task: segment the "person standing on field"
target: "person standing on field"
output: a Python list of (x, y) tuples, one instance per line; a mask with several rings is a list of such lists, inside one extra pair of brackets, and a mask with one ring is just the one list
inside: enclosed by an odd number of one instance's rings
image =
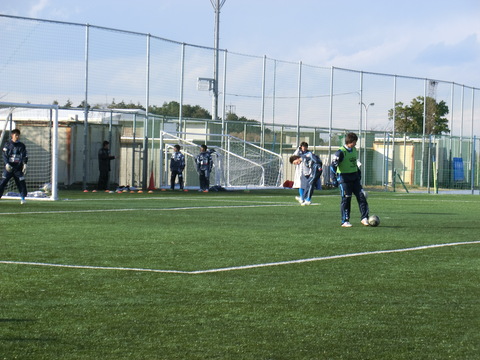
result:
[(300, 204), (303, 206), (310, 205), (313, 193), (316, 185), (319, 180), (322, 173), (322, 162), (319, 157), (315, 154), (309, 151), (308, 151), (301, 156), (296, 155), (292, 155), (289, 159), (290, 163), (300, 167), (303, 176), (306, 180), (306, 187), (304, 190), (304, 200)]
[(351, 203), (352, 195), (355, 195), (359, 206), (361, 222), (362, 225), (369, 226), (368, 220), (369, 214), (369, 207), (361, 183), (361, 173), (358, 163), (358, 154), (355, 147), (359, 137), (354, 133), (348, 133), (345, 138), (345, 143), (335, 154), (331, 166), (332, 182), (334, 186), (340, 188), (341, 200), (341, 227), (351, 227), (350, 219)]
[(174, 146), (174, 151), (172, 155), (170, 163), (171, 179), (171, 190), (174, 190), (176, 177), (178, 176), (178, 180), (181, 191), (184, 187), (183, 173), (185, 166), (185, 157), (180, 151), (181, 147), (178, 144)]
[(212, 169), (213, 163), (211, 155), (211, 152), (207, 151), (207, 145), (203, 144), (200, 148), (200, 154), (195, 158), (197, 169), (197, 173), (199, 174), (200, 190), (198, 191), (208, 192), (210, 183), (209, 178)]
[[(294, 181), (293, 188), (298, 188), (299, 194), (295, 198), (300, 204), (304, 203), (305, 199), (305, 190), (308, 186), (306, 178), (303, 173), (303, 165), (300, 163), (295, 164), (295, 168)], [(298, 156), (300, 157), (308, 152), (308, 142), (301, 142), (299, 147), (294, 152), (293, 156)]]
[(25, 144), (19, 141), (21, 133), (19, 129), (14, 129), (11, 133), (11, 139), (4, 144), (2, 155), (5, 166), (2, 175), (2, 179), (0, 183), (0, 198), (2, 197), (6, 186), (12, 177), (13, 178), (19, 190), (21, 199), (21, 204), (25, 204), (25, 198), (27, 195), (27, 189), (25, 179), (25, 175), (27, 171), (28, 156)]
[(111, 169), (110, 161), (116, 158), (114, 156), (110, 155), (109, 142), (105, 140), (102, 147), (98, 152), (99, 174), (98, 187), (97, 185), (98, 190), (108, 190), (109, 180), (109, 173)]

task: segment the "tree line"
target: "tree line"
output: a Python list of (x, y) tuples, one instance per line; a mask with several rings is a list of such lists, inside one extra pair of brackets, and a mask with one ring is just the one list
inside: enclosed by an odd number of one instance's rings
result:
[[(444, 100), (438, 102), (432, 97), (426, 97), (426, 106), (424, 96), (419, 96), (411, 100), (410, 104), (406, 105), (402, 102), (397, 102), (394, 109), (388, 110), (388, 119), (392, 121), (395, 113), (395, 132), (422, 134), (424, 123), (424, 112), (426, 113), (425, 130), (425, 134), (437, 135), (451, 133), (448, 124), (448, 120), (445, 116), (449, 113), (449, 109)], [(169, 102), (164, 102), (162, 106), (153, 105), (149, 107), (149, 113), (157, 115), (173, 117), (178, 117), (180, 110), (180, 104), (174, 100)], [(182, 106), (182, 116), (186, 118), (211, 119), (211, 115), (209, 111), (198, 105), (190, 105), (186, 104)], [(243, 124), (249, 122), (259, 124), (257, 120), (248, 119), (243, 116), (239, 117), (236, 113), (229, 112), (225, 118), (229, 123), (229, 132), (237, 132), (239, 133), (243, 131)], [(141, 104), (127, 103), (123, 101), (116, 103), (115, 99), (106, 107), (109, 109), (137, 109), (146, 110)], [(71, 108), (74, 106), (69, 99), (62, 108)], [(100, 109), (105, 106), (96, 105), (92, 107), (86, 105), (92, 109)], [(85, 103), (83, 100), (77, 108), (85, 108)], [(55, 100), (53, 104), (60, 105)]]

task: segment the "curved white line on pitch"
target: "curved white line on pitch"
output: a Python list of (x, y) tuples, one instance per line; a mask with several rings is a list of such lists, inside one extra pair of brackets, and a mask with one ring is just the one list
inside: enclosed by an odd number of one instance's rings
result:
[(480, 244), (480, 241), (470, 241), (468, 242), (461, 242), (441, 244), (437, 244), (421, 246), (408, 248), (355, 253), (312, 258), (268, 263), (247, 265), (232, 267), (202, 270), (193, 271), (171, 270), (148, 269), (138, 268), (111, 267), (95, 266), (74, 265), (56, 264), (31, 262), (11, 261), (0, 261), (0, 264), (27, 265), (36, 266), (82, 269), (107, 270), (128, 271), (143, 272), (166, 273), (186, 274), (192, 275), (239, 270), (244, 270), (258, 268), (285, 265), (319, 261), (355, 257), (370, 255), (384, 254), (406, 252), (423, 250), (437, 248), (463, 245)]

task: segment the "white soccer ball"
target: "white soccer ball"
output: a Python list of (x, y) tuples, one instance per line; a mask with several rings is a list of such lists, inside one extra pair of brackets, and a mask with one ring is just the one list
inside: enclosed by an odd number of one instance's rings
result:
[(49, 183), (45, 183), (42, 188), (42, 189), (46, 194), (50, 194), (52, 190), (52, 185)]
[(375, 227), (379, 225), (380, 223), (380, 218), (376, 215), (372, 215), (368, 217), (368, 222), (370, 226)]

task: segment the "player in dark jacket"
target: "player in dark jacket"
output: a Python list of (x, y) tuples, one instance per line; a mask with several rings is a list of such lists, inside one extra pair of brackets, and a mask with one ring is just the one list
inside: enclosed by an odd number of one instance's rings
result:
[(174, 146), (174, 151), (171, 157), (170, 165), (171, 177), (171, 190), (174, 190), (176, 177), (178, 176), (179, 186), (182, 191), (184, 187), (183, 172), (185, 167), (185, 157), (180, 151), (181, 147), (178, 144)]
[(98, 190), (107, 190), (108, 186), (109, 178), (109, 173), (111, 169), (110, 162), (111, 160), (115, 159), (115, 156), (110, 156), (109, 143), (106, 139), (103, 143), (103, 147), (98, 151), (99, 175), (98, 186), (97, 184)]
[(356, 133), (348, 133), (345, 138), (345, 144), (335, 154), (331, 166), (331, 170), (333, 178), (333, 184), (340, 187), (341, 195), (341, 207), (342, 227), (351, 227), (350, 218), (351, 203), (352, 195), (355, 195), (358, 203), (361, 215), (361, 224), (368, 226), (369, 207), (361, 183), (361, 173), (357, 163), (358, 156), (355, 146), (358, 139)]
[(21, 204), (25, 204), (25, 198), (27, 195), (27, 189), (25, 179), (25, 175), (27, 170), (28, 156), (25, 144), (19, 141), (21, 133), (19, 129), (14, 129), (11, 133), (11, 139), (4, 145), (2, 154), (5, 167), (2, 174), (2, 180), (0, 184), (0, 198), (2, 196), (6, 186), (12, 177), (13, 177), (21, 196)]
[(209, 177), (212, 169), (213, 163), (211, 155), (211, 152), (207, 151), (207, 145), (203, 144), (200, 148), (201, 150), (200, 154), (195, 158), (197, 168), (197, 172), (199, 175), (200, 187), (200, 191), (208, 192), (209, 188)]

